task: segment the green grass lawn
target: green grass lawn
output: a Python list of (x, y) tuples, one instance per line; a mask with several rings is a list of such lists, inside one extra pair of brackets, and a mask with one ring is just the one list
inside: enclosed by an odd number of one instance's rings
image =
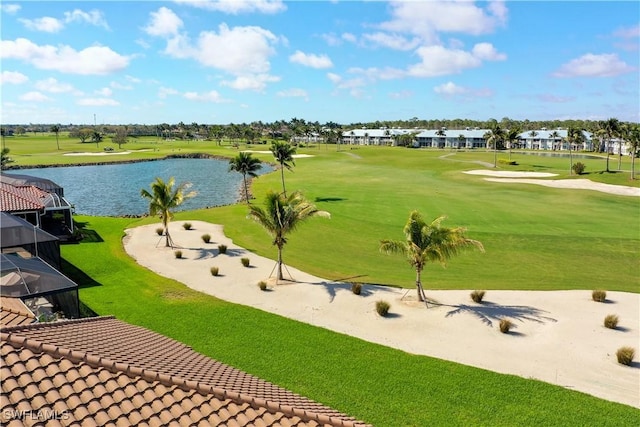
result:
[[(469, 237), (482, 241), (487, 253), (469, 251), (452, 260), (446, 269), (430, 264), (424, 272), (426, 289), (602, 289), (640, 292), (640, 206), (638, 198), (607, 195), (591, 191), (559, 190), (532, 185), (491, 183), (461, 171), (482, 168), (476, 161), (493, 162), (493, 152), (463, 152), (377, 147), (355, 149), (319, 146), (298, 150), (316, 157), (297, 159), (294, 172), (284, 172), (288, 190), (299, 189), (320, 208), (333, 214), (330, 220), (315, 218), (291, 235), (284, 253), (286, 263), (320, 277), (413, 287), (414, 273), (403, 259), (378, 252), (380, 238), (402, 239), (402, 228), (411, 210), (419, 209), (427, 220), (446, 213), (448, 226), (467, 226)], [(380, 426), (471, 425), (637, 425), (640, 421), (638, 410), (543, 383), (495, 373), (394, 350), (252, 309), (220, 301), (138, 267), (124, 252), (120, 241), (125, 227), (158, 222), (155, 218), (135, 219), (79, 217), (99, 237), (62, 248), (66, 268), (81, 285), (81, 300), (99, 314), (113, 314), (125, 321), (141, 325), (188, 344), (196, 350)], [(25, 145), (18, 138), (6, 141), (17, 164), (45, 164), (105, 161), (164, 156), (173, 153), (197, 152), (233, 156), (236, 150), (210, 142), (158, 142), (154, 140), (130, 142), (122, 150), (152, 149), (125, 156), (73, 157), (61, 155), (67, 151), (102, 151), (102, 146), (67, 140), (58, 152), (52, 135)], [(176, 214), (176, 220), (202, 220), (224, 224), (226, 233), (238, 244), (261, 255), (276, 257), (268, 234), (246, 218), (247, 208), (241, 204)], [(568, 160), (513, 154), (518, 166), (499, 166), (504, 170), (547, 171), (568, 179)], [(624, 158), (622, 173), (603, 173), (605, 159), (586, 159), (588, 178), (613, 184), (639, 186), (628, 178), (629, 160)], [(278, 172), (256, 178), (252, 186), (258, 204), (268, 189), (280, 189), (280, 176)], [(268, 155), (257, 155), (266, 162), (273, 159)], [(610, 167), (615, 168), (618, 162), (612, 157)]]

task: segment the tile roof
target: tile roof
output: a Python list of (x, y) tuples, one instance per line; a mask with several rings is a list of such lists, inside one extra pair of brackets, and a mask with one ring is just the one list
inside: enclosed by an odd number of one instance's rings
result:
[(47, 196), (47, 193), (32, 186), (27, 186), (17, 187), (0, 181), (0, 211), (7, 212), (35, 211), (44, 209), (44, 200)]
[(252, 425), (275, 426), (361, 426), (365, 425), (344, 414), (195, 352), (188, 346), (148, 330), (119, 321), (112, 317), (101, 317), (2, 328), (2, 393), (0, 404), (1, 414), (21, 414), (15, 411), (28, 411), (32, 414), (57, 415), (61, 424), (96, 425), (218, 425), (239, 426)]
[(14, 326), (35, 323), (35, 316), (23, 302), (18, 298), (2, 297), (0, 300), (0, 326)]

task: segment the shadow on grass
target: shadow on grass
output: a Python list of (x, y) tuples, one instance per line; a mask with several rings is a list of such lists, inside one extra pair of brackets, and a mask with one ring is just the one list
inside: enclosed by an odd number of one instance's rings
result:
[(96, 281), (74, 265), (63, 258), (62, 257), (61, 262), (62, 272), (79, 286), (79, 288), (87, 288), (97, 286), (102, 286), (102, 284)]
[(100, 243), (104, 241), (100, 235), (95, 231), (87, 228), (89, 222), (79, 222), (75, 221), (75, 227), (81, 232), (82, 238), (83, 243)]
[(346, 199), (338, 197), (316, 197), (315, 200), (316, 204), (318, 202), (333, 202), (342, 201), (346, 200)]
[(480, 321), (488, 326), (493, 326), (493, 321), (498, 322), (503, 318), (507, 318), (519, 321), (531, 321), (539, 323), (556, 322), (557, 320), (545, 315), (548, 312), (529, 306), (517, 306), (501, 305), (488, 302), (484, 302), (480, 305), (468, 305), (464, 304), (453, 306), (453, 310), (449, 311), (445, 316), (448, 317), (460, 314), (467, 313), (477, 317)]

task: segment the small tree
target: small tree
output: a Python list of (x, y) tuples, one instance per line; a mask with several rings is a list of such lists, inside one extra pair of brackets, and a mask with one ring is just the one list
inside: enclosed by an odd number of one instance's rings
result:
[(447, 260), (460, 252), (464, 248), (473, 246), (485, 252), (481, 242), (467, 238), (464, 234), (466, 229), (461, 227), (451, 228), (441, 226), (441, 222), (447, 217), (441, 215), (430, 223), (426, 223), (418, 211), (412, 211), (404, 228), (405, 241), (384, 240), (380, 241), (380, 251), (387, 253), (397, 253), (405, 255), (409, 264), (416, 270), (416, 284), (418, 300), (427, 303), (421, 279), (421, 273), (427, 263), (436, 261), (445, 266)]
[(59, 138), (60, 126), (58, 125), (53, 125), (52, 127), (51, 125), (50, 131), (54, 133), (56, 138), (57, 148), (59, 151), (60, 149), (59, 142)]
[(257, 171), (262, 168), (261, 162), (256, 158), (252, 157), (251, 153), (244, 152), (240, 152), (237, 156), (230, 160), (229, 165), (229, 171), (235, 171), (240, 173), (243, 175), (243, 179), (245, 194), (245, 199), (248, 205), (249, 203), (249, 195), (248, 190), (247, 175), (253, 177), (257, 177)]
[(295, 163), (292, 156), (296, 153), (296, 148), (291, 145), (287, 143), (275, 141), (272, 145), (270, 149), (273, 154), (276, 161), (280, 164), (282, 185), (283, 187), (283, 193), (286, 198), (286, 193), (284, 177), (284, 168), (291, 170)]
[(121, 145), (124, 144), (128, 143), (128, 132), (126, 127), (117, 127), (115, 133), (116, 134), (112, 137), (112, 141), (116, 144), (117, 144), (119, 149), (121, 149)]
[(165, 183), (161, 178), (157, 177), (151, 185), (151, 192), (145, 189), (141, 189), (141, 196), (149, 200), (149, 213), (153, 216), (157, 215), (161, 218), (163, 226), (165, 230), (166, 242), (167, 247), (173, 247), (173, 243), (170, 236), (168, 225), (173, 216), (172, 210), (183, 203), (186, 199), (194, 197), (197, 193), (193, 191), (186, 194), (186, 191), (190, 185), (189, 183), (183, 183), (174, 188), (175, 182), (174, 176)]

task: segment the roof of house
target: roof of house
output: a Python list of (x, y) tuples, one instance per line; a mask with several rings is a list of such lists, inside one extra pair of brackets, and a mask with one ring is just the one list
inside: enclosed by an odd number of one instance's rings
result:
[[(223, 425), (234, 426), (258, 425), (269, 426), (361, 426), (365, 424), (342, 413), (193, 351), (190, 347), (146, 329), (122, 322), (112, 317), (93, 318), (1, 328), (2, 344), (2, 407), (17, 411), (29, 410), (35, 413), (48, 411), (66, 418), (65, 424), (75, 421), (82, 425)], [(3, 410), (3, 414), (16, 412)]]
[(11, 174), (2, 173), (0, 176), (0, 182), (6, 183), (15, 186), (34, 186), (46, 192), (54, 192), (62, 195), (62, 187), (52, 181), (47, 179), (28, 175), (11, 173)]
[(2, 297), (0, 300), (0, 326), (16, 326), (34, 323), (36, 319), (34, 313), (25, 305), (23, 301), (17, 298)]
[(0, 211), (7, 212), (13, 212), (36, 211), (43, 210), (45, 206), (43, 202), (47, 195), (47, 193), (32, 186), (27, 186), (17, 187), (0, 181)]

